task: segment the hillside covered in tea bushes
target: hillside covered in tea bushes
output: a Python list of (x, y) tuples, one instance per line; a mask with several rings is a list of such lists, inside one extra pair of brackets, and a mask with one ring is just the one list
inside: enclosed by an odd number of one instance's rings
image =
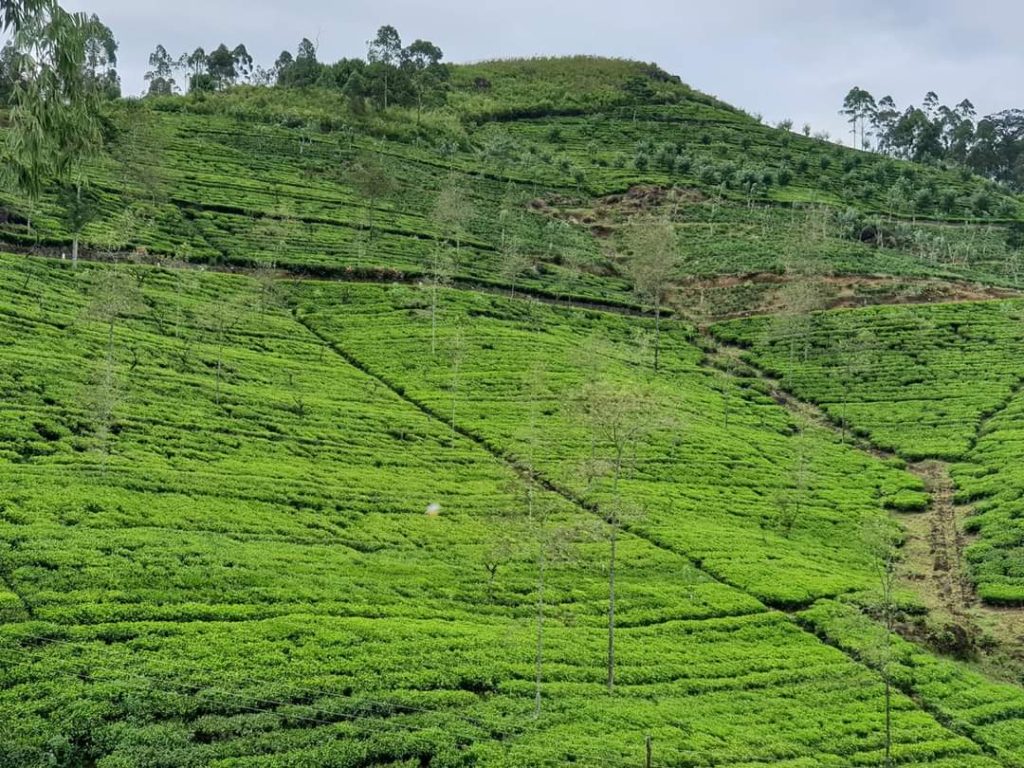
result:
[(454, 65), (443, 104), (358, 111), (337, 87), (240, 87), (105, 103), (102, 152), (84, 166), (82, 218), (53, 185), (36, 201), (8, 189), (0, 199), (0, 767), (195, 768), (557, 766), (764, 766), (1024, 767), (1024, 638), (1019, 419), (1024, 339), (1019, 292), (1024, 201), (1001, 186), (951, 167), (905, 163), (766, 125), (650, 64), (583, 57)]
[[(225, 92), (114, 102), (105, 107), (105, 152), (88, 167), (86, 190), (92, 203), (83, 233), (84, 246), (96, 255), (141, 251), (153, 256), (200, 264), (282, 268), (314, 275), (422, 276), (430, 273), (432, 242), (460, 240), (459, 258), (447, 271), (473, 283), (511, 285), (513, 280), (551, 294), (629, 301), (619, 252), (622, 224), (637, 214), (672, 217), (684, 253), (678, 277), (798, 272), (891, 276), (913, 286), (930, 277), (961, 277), (998, 285), (1015, 285), (1021, 260), (1014, 227), (1024, 214), (1020, 200), (990, 182), (955, 171), (897, 161), (761, 124), (747, 115), (685, 86), (656, 67), (624, 61), (582, 58), (507, 62), (454, 67), (446, 106), (422, 113), (401, 109), (353, 115), (334, 90), (239, 87)], [(12, 196), (0, 237), (21, 247), (40, 246), (70, 253), (71, 234), (59, 198), (46, 194), (37, 206)]]

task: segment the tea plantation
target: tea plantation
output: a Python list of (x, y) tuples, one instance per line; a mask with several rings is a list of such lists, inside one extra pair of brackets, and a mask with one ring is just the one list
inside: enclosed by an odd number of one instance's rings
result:
[[(638, 510), (636, 531), (695, 560), (716, 576), (779, 606), (794, 606), (874, 583), (867, 560), (858, 561), (863, 521), (897, 499), (924, 495), (918, 478), (844, 447), (831, 432), (794, 423), (789, 415), (755, 387), (701, 366), (701, 352), (688, 341), (692, 329), (674, 323), (665, 329), (662, 374), (651, 377), (652, 352), (643, 335), (652, 332), (653, 324), (595, 312), (555, 310), (539, 304), (446, 290), (438, 302), (443, 319), (433, 355), (428, 293), (414, 287), (343, 286), (307, 287), (301, 292), (297, 318), (363, 367), (433, 413), (449, 416), (454, 408), (456, 423), (500, 455), (531, 462), (547, 477), (581, 498), (592, 492), (596, 503), (608, 492), (607, 483), (588, 483), (583, 465), (591, 451), (590, 434), (573, 403), (584, 393), (589, 376), (616, 382), (627, 391), (642, 391), (651, 432), (636, 449), (635, 470), (622, 480), (622, 492)], [(452, 379), (451, 345), (460, 344), (458, 381)], [(779, 519), (779, 507), (792, 501), (792, 518)], [(612, 446), (598, 447), (598, 455), (606, 457)]]
[[(508, 284), (507, 259), (510, 248), (528, 257), (521, 284), (546, 293), (630, 302), (629, 288), (610, 249), (621, 221), (601, 222), (600, 210), (633, 188), (659, 191), (641, 210), (673, 217), (687, 258), (679, 276), (781, 272), (807, 260), (834, 274), (967, 277), (1003, 284), (1017, 284), (1020, 261), (1006, 243), (1006, 226), (1021, 217), (1020, 201), (987, 182), (950, 171), (899, 162), (767, 126), (644, 65), (612, 60), (581, 58), (455, 66), (448, 107), (418, 116), (402, 110), (351, 116), (338, 92), (240, 87), (218, 94), (113, 103), (107, 107), (105, 151), (85, 169), (95, 214), (83, 229), (84, 245), (97, 255), (133, 251), (184, 261), (241, 266), (259, 265), (333, 276), (421, 276), (431, 270), (431, 243), (442, 237), (463, 243), (452, 275), (475, 284)], [(71, 237), (56, 194), (45, 194), (37, 205), (4, 191), (0, 200), (10, 213), (0, 232), (3, 241), (69, 252)], [(442, 190), (458, 189), (456, 211), (439, 215), (435, 202)], [(886, 231), (883, 248), (862, 242), (869, 220)], [(649, 84), (647, 95), (629, 97), (623, 88), (638, 76)], [(891, 189), (921, 193), (893, 208)]]
[[(568, 390), (586, 374), (577, 351), (598, 333), (607, 341), (600, 358), (615, 381), (647, 380), (647, 359), (633, 359), (633, 334), (648, 324), (611, 315), (558, 310), (467, 293), (444, 292), (437, 355), (432, 355), (421, 293), (410, 287), (299, 285), (290, 288), (296, 316), (252, 279), (142, 267), (85, 267), (3, 258), (3, 493), (2, 757), (5, 764), (189, 765), (550, 764), (616, 765), (634, 763), (651, 733), (662, 764), (875, 764), (881, 747), (882, 685), (878, 673), (823, 641), (771, 606), (796, 606), (868, 586), (866, 555), (857, 555), (856, 520), (881, 515), (886, 496), (916, 489), (916, 478), (849, 450), (821, 429), (796, 430), (788, 414), (759, 393), (703, 368), (683, 326), (669, 329), (664, 376), (650, 382), (659, 420), (655, 439), (637, 455), (622, 492), (647, 513), (625, 522), (618, 542), (617, 687), (613, 698), (604, 689), (607, 528), (585, 503), (608, 487), (583, 488), (570, 455), (582, 438), (568, 417)], [(899, 694), (894, 709), (896, 752), (904, 764), (992, 765), (1003, 743), (942, 724), (913, 698)], [(792, 463), (800, 450), (814, 470), (790, 530), (781, 530), (764, 498), (794, 485)], [(565, 493), (536, 489), (531, 520), (522, 499), (523, 477), (496, 454), (535, 454), (537, 471)], [(468, 319), (458, 388), (446, 388), (453, 333)], [(543, 599), (540, 715), (534, 716), (538, 597)], [(541, 365), (541, 387), (533, 398), (524, 372)], [(540, 595), (536, 568), (541, 546), (550, 555)], [(455, 433), (444, 419), (456, 391)], [(110, 285), (132, 300), (110, 303)]]
[(910, 459), (941, 458), (952, 462), (960, 502), (971, 503), (974, 512), (965, 522), (966, 531), (980, 537), (966, 552), (981, 597), (992, 604), (1024, 604), (1024, 551), (1018, 501), (1021, 494), (1019, 424), (1024, 366), (1024, 305), (1015, 301), (938, 305), (924, 308), (886, 307), (817, 315), (804, 319), (804, 331), (795, 339), (795, 326), (768, 319), (718, 325), (714, 332), (723, 339), (749, 345), (753, 360), (779, 376), (792, 391), (821, 405), (833, 420)]
[[(917, 768), (1024, 766), (1024, 681), (980, 663), (977, 646), (955, 659), (923, 632), (930, 604), (919, 583), (890, 581), (909, 515), (934, 516), (936, 501), (914, 461), (949, 461), (958, 501), (971, 504), (970, 590), (1014, 617), (1024, 601), (1019, 422), (1024, 408), (1024, 304), (1016, 300), (817, 311), (837, 304), (1019, 295), (1021, 199), (991, 183), (950, 168), (907, 164), (772, 127), (686, 85), (651, 64), (581, 57), (454, 66), (444, 107), (352, 112), (337, 89), (235, 87), (219, 93), (110, 102), (103, 119), (104, 149), (83, 168), (91, 211), (74, 265), (67, 212), (53, 189), (37, 201), (0, 191), (0, 344), (0, 768), (289, 768), (614, 766), (783, 767), (896, 765)], [(631, 224), (664, 221), (675, 238), (657, 322), (636, 282)]]

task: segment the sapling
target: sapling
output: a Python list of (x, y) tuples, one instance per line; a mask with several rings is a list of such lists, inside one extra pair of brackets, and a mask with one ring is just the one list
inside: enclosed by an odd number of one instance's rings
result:
[[(592, 449), (592, 460), (586, 464), (584, 471), (589, 486), (601, 482), (605, 485), (603, 497), (597, 507), (607, 527), (609, 546), (607, 688), (610, 695), (614, 693), (615, 669), (615, 624), (617, 545), (619, 531), (624, 522), (641, 512), (625, 504), (621, 494), (621, 480), (635, 462), (638, 449), (650, 436), (656, 427), (656, 408), (651, 394), (641, 388), (618, 386), (599, 379), (587, 383), (577, 406), (579, 416), (590, 436)], [(597, 451), (608, 452), (602, 456)]]
[(240, 323), (242, 323), (250, 308), (248, 298), (241, 294), (236, 294), (225, 300), (217, 300), (209, 303), (204, 318), (206, 331), (214, 338), (216, 357), (216, 371), (215, 402), (218, 406), (221, 402), (224, 362), (224, 357), (229, 336)]
[(437, 322), (439, 288), (451, 281), (458, 269), (461, 257), (461, 247), (469, 221), (473, 214), (473, 208), (452, 175), (447, 184), (439, 193), (433, 211), (433, 219), (440, 233), (440, 237), (432, 250), (428, 268), (431, 296), (431, 354), (436, 356)]
[(366, 213), (365, 231), (367, 232), (367, 248), (372, 248), (375, 232), (375, 217), (376, 209), (380, 201), (388, 199), (399, 192), (400, 184), (384, 154), (364, 152), (359, 155), (349, 168), (348, 179), (365, 201)]
[(104, 364), (95, 381), (89, 401), (97, 436), (104, 456), (104, 467), (110, 448), (110, 439), (115, 410), (119, 401), (120, 384), (117, 373), (116, 331), (119, 321), (145, 307), (137, 280), (123, 268), (104, 267), (91, 273), (90, 300), (85, 313), (86, 319), (100, 323), (105, 329), (106, 338)]
[(893, 649), (892, 645), (896, 610), (894, 595), (897, 577), (898, 547), (899, 541), (893, 525), (887, 518), (878, 517), (865, 524), (864, 538), (877, 581), (884, 631), (883, 639), (875, 650), (878, 656), (879, 666), (884, 681), (884, 765), (889, 768), (893, 765), (892, 750), (892, 675)]
[(449, 351), (451, 371), (451, 447), (455, 447), (457, 435), (457, 424), (456, 420), (461, 368), (467, 348), (465, 337), (461, 328), (457, 328), (449, 342)]
[(650, 217), (631, 223), (627, 231), (627, 244), (630, 254), (625, 264), (625, 271), (638, 298), (652, 310), (655, 319), (654, 374), (658, 374), (660, 362), (662, 307), (668, 296), (679, 261), (677, 240), (674, 228), (668, 219)]

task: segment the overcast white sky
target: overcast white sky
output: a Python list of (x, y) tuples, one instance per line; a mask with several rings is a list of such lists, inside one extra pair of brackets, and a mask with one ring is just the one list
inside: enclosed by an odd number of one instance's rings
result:
[(66, 7), (98, 13), (120, 41), (120, 68), (125, 94), (142, 93), (149, 52), (160, 42), (173, 54), (201, 45), (208, 50), (220, 43), (244, 43), (257, 61), (269, 67), (283, 48), (294, 49), (303, 36), (318, 42), (321, 61), (365, 54), (366, 42), (381, 24), (394, 24), (407, 42), (421, 36), (442, 46), (448, 60), (457, 62), (511, 56), (586, 53), (654, 61), (691, 85), (774, 122), (785, 117), (839, 134), (846, 130), (837, 112), (847, 90), (856, 83), (879, 97), (890, 92), (902, 106), (934, 89), (950, 105), (968, 96), (982, 114), (1024, 104), (1024, 47), (1019, 36), (1024, 23), (1024, 3), (1012, 0), (754, 0), (615, 0), (517, 0), (511, 3), (474, 0), (179, 0), (171, 4), (149, 0), (67, 0)]

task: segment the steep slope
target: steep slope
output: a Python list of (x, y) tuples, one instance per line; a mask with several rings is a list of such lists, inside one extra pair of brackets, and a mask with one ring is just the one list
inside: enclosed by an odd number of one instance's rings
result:
[(763, 318), (714, 325), (711, 330), (718, 338), (744, 346), (744, 358), (778, 377), (780, 384), (796, 395), (819, 406), (839, 428), (918, 463), (917, 472), (929, 480), (935, 498), (929, 520), (907, 522), (912, 537), (906, 553), (908, 577), (914, 580), (932, 576), (940, 593), (935, 596), (967, 634), (967, 639), (992, 652), (997, 666), (1021, 668), (1020, 626), (1024, 592), (1020, 468), (1022, 458), (1019, 421), (1022, 402), (1022, 303), (1014, 300), (912, 307), (880, 307), (797, 317)]
[[(522, 284), (537, 290), (617, 301), (630, 300), (621, 269), (619, 230), (636, 214), (656, 213), (676, 220), (683, 254), (679, 277), (817, 270), (824, 273), (898, 275), (916, 281), (929, 276), (1015, 283), (1020, 258), (1006, 246), (1002, 225), (1021, 216), (1020, 201), (975, 177), (890, 160), (772, 128), (688, 87), (652, 65), (612, 60), (582, 59), (496, 62), (456, 68), (448, 107), (419, 115), (401, 110), (363, 116), (351, 115), (337, 92), (242, 88), (201, 98), (174, 97), (111, 106), (107, 152), (88, 172), (100, 215), (84, 232), (93, 252), (133, 250), (185, 260), (249, 266), (265, 265), (330, 275), (420, 276), (433, 271), (438, 240), (461, 241), (455, 274), (467, 280), (510, 285), (518, 268)], [(53, 196), (34, 210), (11, 198), (0, 238), (25, 246), (38, 243), (66, 251), (69, 239)], [(459, 212), (438, 213), (436, 203), (443, 189), (458, 189)]]
[[(1012, 294), (1021, 255), (1007, 244), (1006, 226), (1022, 217), (1021, 202), (980, 180), (942, 169), (911, 166), (770, 128), (646, 63), (577, 57), (456, 66), (446, 108), (351, 115), (338, 92), (241, 88), (210, 96), (125, 102), (110, 107), (106, 152), (86, 171), (98, 216), (84, 229), (87, 261), (76, 268), (58, 258), (71, 241), (53, 193), (36, 206), (5, 196), (0, 242), (50, 258), (0, 257), (0, 766), (530, 766), (639, 764), (650, 742), (654, 765), (880, 765), (885, 750), (886, 679), (892, 683), (893, 756), (900, 766), (1024, 766), (1024, 690), (880, 631), (877, 621), (878, 559), (867, 533), (895, 529), (892, 511), (926, 509), (931, 489), (900, 460), (861, 450), (735, 359), (716, 359), (700, 331), (711, 319), (786, 305), (784, 316), (711, 327), (717, 337), (750, 345), (748, 360), (776, 373), (791, 390), (905, 456), (955, 455), (962, 496), (980, 499), (975, 563), (982, 589), (1011, 603), (1020, 587), (1015, 418), (1019, 407), (1017, 303), (810, 314), (833, 304)], [(628, 276), (630, 224), (653, 216), (672, 221), (679, 243), (668, 318), (643, 317)], [(912, 630), (925, 606), (903, 591), (896, 595), (903, 627)], [(837, 345), (861, 343), (868, 332), (855, 372)]]
[[(2, 574), (8, 599), (0, 632), (0, 758), (10, 765), (563, 765), (626, 765), (637, 761), (647, 735), (654, 735), (659, 764), (875, 764), (880, 757), (883, 697), (879, 675), (750, 595), (803, 600), (807, 589), (835, 594), (866, 579), (861, 560), (827, 552), (852, 517), (881, 516), (881, 505), (823, 486), (786, 536), (773, 529), (753, 534), (755, 512), (700, 538), (774, 543), (801, 593), (761, 579), (739, 556), (704, 551), (684, 534), (699, 521), (693, 513), (651, 508), (651, 522), (632, 522), (618, 536), (617, 686), (614, 698), (604, 693), (607, 526), (559, 483), (576, 486), (555, 446), (570, 438), (561, 408), (545, 415), (575, 377), (579, 316), (550, 312), (535, 332), (517, 303), (490, 304), (495, 320), (464, 357), (465, 407), (455, 405), (455, 428), (434, 413), (436, 373), (407, 392), (352, 364), (349, 343), (363, 356), (384, 343), (350, 321), (421, 335), (429, 323), (421, 316), (382, 326), (363, 305), (388, 289), (300, 291), (297, 318), (257, 281), (183, 271), (64, 266), (5, 257), (0, 315), (5, 395), (2, 413)], [(487, 386), (492, 363), (515, 349), (551, 363), (553, 389), (537, 418), (548, 439), (537, 448), (538, 474), (558, 479), (525, 505), (522, 474), (497, 449), (521, 433), (522, 403)], [(894, 697), (895, 751), (902, 764), (994, 766), (991, 741), (936, 719), (910, 689)], [(792, 442), (783, 412), (767, 400), (735, 394), (730, 427), (784, 466)], [(720, 394), (695, 366), (694, 350), (677, 338), (666, 368), (693, 409), (712, 409)], [(581, 320), (610, 339), (609, 363), (618, 382), (645, 375), (629, 358), (631, 321), (598, 315)], [(641, 455), (625, 492), (640, 499), (650, 471), (666, 489), (676, 469)], [(899, 472), (851, 454), (866, 489)], [(973, 680), (968, 684), (979, 701), (1005, 702), (1006, 692)], [(818, 588), (813, 559), (831, 557), (836, 581)], [(713, 425), (692, 414), (683, 435), (699, 444)], [(488, 308), (488, 299), (445, 296), (461, 313)], [(809, 436), (824, 456), (844, 452), (821, 435)], [(665, 403), (675, 389), (662, 384), (656, 398)], [(537, 673), (542, 709), (533, 716)]]

